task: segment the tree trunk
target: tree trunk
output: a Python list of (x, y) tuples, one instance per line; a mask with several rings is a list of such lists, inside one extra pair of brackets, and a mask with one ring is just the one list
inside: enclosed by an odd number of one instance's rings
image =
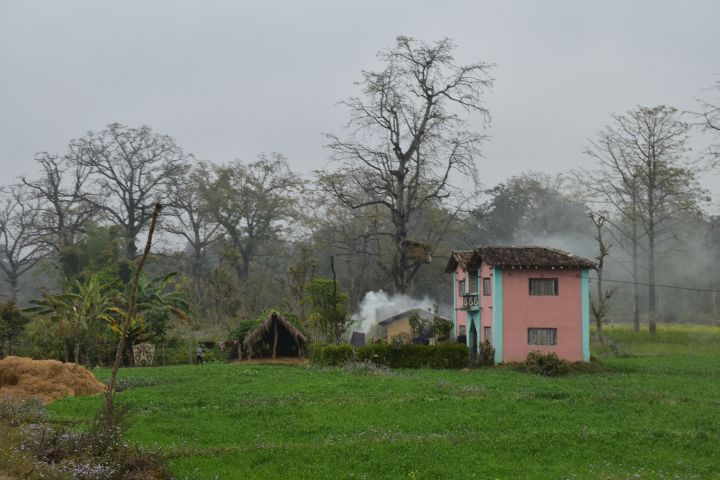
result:
[(393, 285), (394, 289), (393, 293), (398, 294), (406, 294), (409, 289), (409, 280), (408, 275), (409, 271), (407, 251), (405, 245), (407, 238), (407, 226), (410, 220), (404, 212), (399, 212), (393, 216), (396, 230), (394, 238), (395, 242), (395, 256), (393, 262)]
[(597, 280), (597, 308), (598, 312), (596, 315), (596, 325), (598, 337), (602, 340), (602, 323), (603, 317), (602, 313), (604, 309), (604, 301), (602, 285), (602, 265), (600, 265), (596, 272)]
[(648, 292), (649, 312), (648, 310), (649, 322), (649, 333), (652, 335), (656, 334), (656, 295), (655, 278), (656, 274), (655, 269), (655, 248), (654, 229), (651, 229), (652, 234), (650, 234), (648, 239), (649, 245), (648, 244), (649, 249)]
[(331, 263), (331, 267), (333, 282), (333, 294), (332, 298), (333, 304), (333, 316), (332, 323), (333, 335), (335, 338), (335, 343), (338, 344), (340, 343), (339, 320), (337, 317), (337, 285), (336, 274), (334, 264), (334, 257), (332, 256), (330, 257)]
[(277, 348), (278, 337), (277, 322), (276, 320), (273, 320), (274, 330), (273, 348), (272, 357), (274, 359), (276, 358)]
[(13, 303), (17, 303), (18, 287), (18, 275), (13, 272), (9, 277), (8, 280), (10, 287), (10, 299)]
[(651, 144), (651, 155), (649, 165), (649, 169), (647, 191), (647, 214), (648, 258), (648, 295), (649, 309), (648, 314), (649, 328), (649, 332), (652, 336), (656, 334), (656, 298), (655, 275), (655, 237), (656, 233), (655, 214), (655, 193), (657, 169), (657, 161), (654, 146)]
[(638, 244), (639, 242), (637, 228), (637, 209), (635, 193), (633, 194), (632, 215), (632, 251), (633, 273), (633, 327), (635, 332), (640, 332), (639, 296), (639, 259)]
[(126, 253), (127, 259), (131, 260), (136, 258), (137, 254), (137, 247), (135, 243), (135, 239), (132, 237), (128, 237), (126, 245)]
[(79, 359), (80, 353), (80, 338), (79, 340), (80, 334), (79, 329), (80, 329), (79, 325), (78, 325), (75, 332), (73, 341), (74, 343), (73, 349), (74, 355), (74, 362), (79, 365), (80, 363)]

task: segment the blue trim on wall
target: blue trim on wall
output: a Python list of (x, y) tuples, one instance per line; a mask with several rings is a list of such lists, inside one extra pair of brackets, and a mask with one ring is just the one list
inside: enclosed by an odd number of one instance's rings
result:
[(479, 317), (479, 311), (468, 311), (468, 318), (466, 328), (466, 344), (468, 348), (470, 348), (472, 339), (470, 333), (472, 325), (475, 325), (476, 332), (477, 338), (476, 353), (478, 353), (481, 340), (481, 335)]
[(589, 343), (590, 329), (589, 300), (589, 282), (588, 269), (583, 269), (581, 275), (581, 292), (582, 300), (581, 304), (582, 314), (582, 348), (583, 360), (587, 363), (590, 359), (590, 347)]
[(493, 339), (492, 343), (495, 350), (494, 360), (496, 364), (502, 363), (503, 359), (503, 294), (502, 269), (498, 267), (493, 267), (493, 288), (492, 292), (493, 306), (492, 335)]

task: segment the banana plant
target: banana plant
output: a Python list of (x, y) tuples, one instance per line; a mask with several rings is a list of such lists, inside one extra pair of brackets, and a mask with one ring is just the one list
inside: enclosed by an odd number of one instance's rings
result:
[(88, 277), (84, 282), (76, 281), (69, 291), (54, 295), (44, 294), (42, 298), (30, 301), (32, 305), (23, 311), (36, 314), (46, 315), (58, 322), (68, 326), (72, 336), (74, 360), (76, 364), (80, 362), (81, 338), (92, 326), (101, 321), (110, 321), (117, 301), (117, 295), (112, 288), (112, 285), (102, 282), (100, 275), (95, 274)]
[[(173, 316), (186, 323), (190, 309), (189, 304), (180, 292), (169, 291), (168, 286), (171, 280), (175, 277), (177, 273), (171, 273), (164, 276), (148, 280), (145, 276), (141, 276), (138, 283), (137, 300), (137, 313), (131, 320), (127, 330), (126, 343), (128, 350), (133, 344), (142, 343), (152, 337), (156, 340), (163, 341), (167, 324)], [(127, 300), (123, 297), (116, 307), (110, 308), (111, 316), (109, 325), (112, 332), (119, 337), (122, 333), (122, 327), (127, 315)]]

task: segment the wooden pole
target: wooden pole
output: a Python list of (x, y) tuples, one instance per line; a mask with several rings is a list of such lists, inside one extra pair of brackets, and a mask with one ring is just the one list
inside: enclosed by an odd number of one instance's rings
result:
[(270, 318), (273, 322), (274, 328), (274, 332), (273, 351), (272, 358), (275, 359), (276, 357), (277, 345), (278, 337), (277, 324), (277, 320), (274, 315)]
[(117, 349), (114, 363), (110, 378), (107, 385), (105, 395), (105, 406), (106, 422), (108, 427), (112, 427), (114, 420), (113, 402), (116, 379), (119, 368), (121, 364), (128, 330), (132, 320), (136, 316), (137, 300), (137, 294), (141, 272), (149, 255), (152, 244), (153, 235), (156, 227), (157, 221), (162, 205), (157, 201), (152, 214), (151, 223), (144, 251), (142, 256), (137, 264), (132, 282), (131, 290), (126, 317), (123, 326)]

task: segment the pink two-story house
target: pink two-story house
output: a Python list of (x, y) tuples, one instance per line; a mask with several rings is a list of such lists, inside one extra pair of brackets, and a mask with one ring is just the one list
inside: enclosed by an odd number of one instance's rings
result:
[(588, 272), (596, 266), (593, 261), (558, 250), (542, 247), (515, 247), (485, 246), (469, 251), (453, 251), (445, 271), (453, 274), (453, 318), (456, 336), (466, 335), (468, 347), (477, 354), (481, 342), (489, 341), (495, 349), (495, 363), (524, 361), (530, 351), (555, 352), (560, 358), (570, 361), (589, 361), (589, 299)]

